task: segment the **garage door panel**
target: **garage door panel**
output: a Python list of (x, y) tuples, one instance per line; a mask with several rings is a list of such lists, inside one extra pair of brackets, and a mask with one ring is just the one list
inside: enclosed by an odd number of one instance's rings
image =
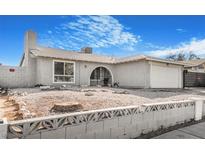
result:
[(151, 88), (180, 88), (180, 68), (178, 67), (168, 67), (164, 66), (152, 65), (151, 74), (151, 80), (150, 78), (151, 84)]

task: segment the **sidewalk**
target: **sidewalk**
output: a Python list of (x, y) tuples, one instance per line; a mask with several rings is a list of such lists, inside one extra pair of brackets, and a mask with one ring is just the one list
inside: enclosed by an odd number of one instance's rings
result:
[(203, 123), (200, 123), (186, 127), (175, 130), (158, 136), (153, 138), (154, 139), (205, 139), (205, 122), (201, 122)]

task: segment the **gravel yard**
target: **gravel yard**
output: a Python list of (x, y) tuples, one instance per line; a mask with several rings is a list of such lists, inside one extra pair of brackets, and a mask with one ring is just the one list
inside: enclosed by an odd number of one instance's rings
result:
[(205, 89), (197, 89), (199, 88), (191, 89), (148, 89), (125, 89), (103, 88), (94, 88), (90, 87), (90, 88), (77, 89), (71, 90), (62, 90), (42, 91), (38, 88), (13, 89), (12, 92), (14, 95), (9, 98), (16, 101), (15, 103), (19, 104), (19, 112), (23, 114), (24, 119), (28, 118), (44, 116), (54, 114), (58, 114), (60, 113), (51, 112), (51, 108), (57, 103), (67, 104), (71, 104), (76, 103), (80, 104), (84, 107), (79, 111), (85, 111), (90, 110), (107, 108), (125, 106), (131, 106), (135, 105), (136, 106), (147, 103), (153, 103), (170, 101), (183, 100), (187, 100), (195, 97), (199, 98), (200, 97), (205, 99)]

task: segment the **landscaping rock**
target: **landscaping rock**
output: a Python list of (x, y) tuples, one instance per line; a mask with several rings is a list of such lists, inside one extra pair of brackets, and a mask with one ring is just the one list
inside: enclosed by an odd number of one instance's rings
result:
[(5, 88), (0, 88), (0, 95), (8, 95), (9, 89)]
[(78, 103), (68, 103), (70, 104), (62, 103), (58, 103), (54, 104), (54, 105), (51, 109), (52, 112), (73, 112), (78, 111), (84, 107), (80, 104)]
[(125, 90), (121, 91), (115, 91), (112, 93), (117, 94), (129, 94), (129, 92)]
[(21, 92), (13, 91), (9, 91), (8, 94), (8, 96), (27, 96), (29, 94), (26, 92)]
[(3, 119), (0, 119), (0, 124), (3, 124), (4, 123)]
[(86, 95), (84, 96), (93, 96), (95, 94), (88, 92), (84, 94)]
[(40, 89), (44, 91), (49, 90), (54, 90), (55, 88), (56, 87), (46, 86), (40, 86)]
[(80, 88), (76, 87), (77, 86), (66, 85), (62, 85), (59, 90), (63, 90), (76, 91), (80, 91)]
[(109, 92), (106, 90), (102, 89), (101, 92)]
[(33, 87), (41, 87), (45, 85), (39, 84), (37, 84)]
[(52, 88), (49, 86), (40, 86), (41, 91), (42, 90), (46, 90)]
[(83, 89), (80, 91), (85, 92), (97, 92), (97, 90), (93, 89)]
[[(60, 86), (63, 88), (64, 88), (68, 87), (65, 85)], [(71, 86), (70, 85), (70, 87), (71, 87)]]
[(116, 88), (119, 88), (119, 82), (115, 82), (113, 86)]
[(61, 85), (60, 87), (60, 91), (61, 90), (71, 89), (73, 87), (70, 85)]

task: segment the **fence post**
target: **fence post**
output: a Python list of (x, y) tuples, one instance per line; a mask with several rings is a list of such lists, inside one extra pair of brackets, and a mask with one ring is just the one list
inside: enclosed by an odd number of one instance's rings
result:
[(8, 124), (6, 119), (1, 120), (0, 118), (0, 139), (6, 139), (7, 138), (7, 134)]
[(195, 101), (195, 119), (196, 121), (201, 120), (203, 115), (202, 116), (203, 112), (203, 105), (204, 101), (202, 99), (198, 98), (194, 98), (193, 100)]

